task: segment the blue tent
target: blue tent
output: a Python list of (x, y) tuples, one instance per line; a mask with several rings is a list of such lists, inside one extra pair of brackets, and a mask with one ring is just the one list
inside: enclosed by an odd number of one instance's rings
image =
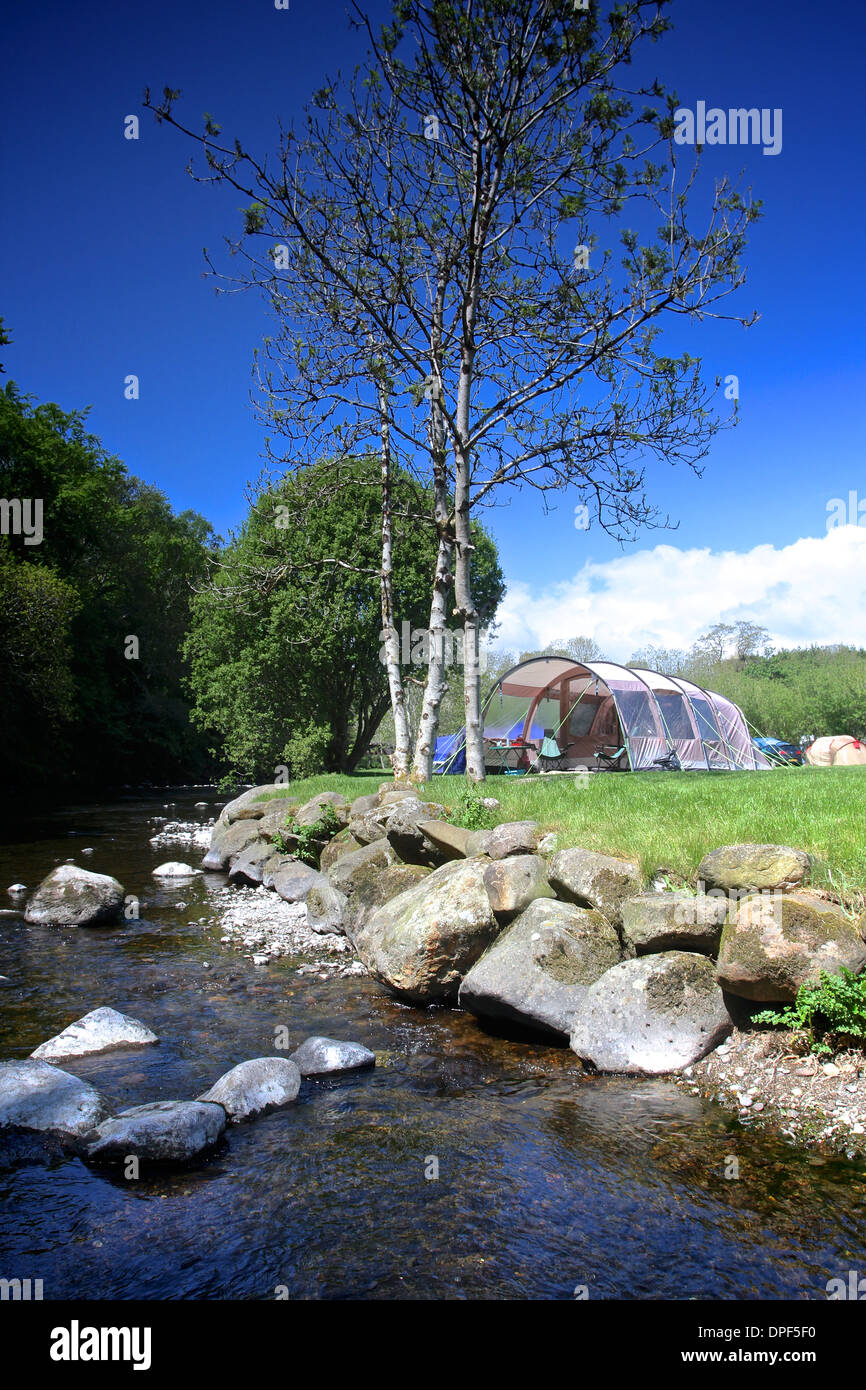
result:
[(466, 769), (465, 741), (464, 730), (460, 730), (457, 734), (440, 736), (436, 738), (434, 750), (433, 775), (441, 775), (447, 773), (464, 773)]

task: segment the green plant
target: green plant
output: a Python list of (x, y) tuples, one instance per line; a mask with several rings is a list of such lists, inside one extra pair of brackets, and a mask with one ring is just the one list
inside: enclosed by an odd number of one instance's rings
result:
[(812, 1052), (818, 1054), (830, 1054), (849, 1040), (866, 1038), (866, 975), (858, 976), (843, 967), (838, 975), (822, 971), (818, 982), (801, 985), (794, 1003), (781, 1010), (765, 1010), (754, 1017), (754, 1022), (784, 1026), (804, 1036)]
[(287, 819), (285, 831), (277, 831), (271, 841), (280, 852), (289, 854), (313, 867), (318, 867), (322, 841), (331, 839), (341, 828), (339, 820), (331, 804), (325, 804), (318, 819), (310, 825), (304, 826)]
[(217, 790), (220, 795), (234, 795), (241, 779), (236, 772), (229, 772), (220, 778), (217, 784)]
[(483, 804), (483, 798), (473, 788), (467, 787), (461, 791), (446, 818), (448, 822), (469, 830), (478, 830), (492, 827), (495, 822), (491, 810)]

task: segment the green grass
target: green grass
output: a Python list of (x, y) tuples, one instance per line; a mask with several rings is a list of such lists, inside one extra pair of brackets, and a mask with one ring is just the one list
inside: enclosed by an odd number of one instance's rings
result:
[[(661, 869), (677, 880), (694, 882), (699, 861), (712, 848), (738, 842), (779, 843), (806, 850), (814, 856), (812, 883), (831, 890), (860, 911), (866, 906), (866, 768), (804, 768), (734, 773), (651, 773), (596, 775), (582, 788), (571, 776), (489, 778), (480, 791), (501, 801), (495, 820), (533, 819), (560, 833), (561, 843), (639, 859), (647, 880)], [(329, 788), (352, 798), (375, 790), (388, 774), (366, 772), (359, 776), (326, 775), (291, 784), (286, 793), (306, 798)], [(452, 806), (466, 781), (458, 777), (437, 777), (423, 790), (426, 797)]]

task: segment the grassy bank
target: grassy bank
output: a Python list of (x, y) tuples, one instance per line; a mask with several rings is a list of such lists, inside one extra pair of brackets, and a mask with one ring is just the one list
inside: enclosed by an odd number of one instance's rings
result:
[[(703, 854), (720, 845), (739, 842), (780, 843), (807, 850), (814, 856), (813, 883), (831, 890), (858, 907), (866, 907), (866, 768), (794, 768), (752, 773), (647, 773), (592, 776), (584, 787), (569, 776), (531, 777), (491, 777), (480, 792), (502, 802), (494, 820), (534, 819), (561, 833), (563, 845), (575, 845), (639, 859), (647, 879), (662, 868), (677, 878), (693, 879)], [(291, 793), (305, 797), (330, 788), (352, 797), (374, 791), (387, 775), (376, 771), (358, 776), (320, 776), (293, 784)], [(435, 777), (424, 792), (431, 799), (451, 805), (466, 784), (462, 777)]]

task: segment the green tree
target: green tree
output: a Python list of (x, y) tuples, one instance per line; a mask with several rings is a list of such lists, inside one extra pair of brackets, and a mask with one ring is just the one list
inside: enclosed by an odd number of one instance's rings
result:
[[(351, 771), (365, 754), (390, 704), (383, 657), (380, 581), (381, 546), (377, 459), (330, 460), (265, 489), (253, 501), (245, 526), (219, 556), (211, 581), (192, 601), (192, 627), (186, 643), (195, 722), (211, 736), (213, 752), (246, 777), (275, 776), (275, 769)], [(435, 529), (406, 524), (406, 515), (425, 511), (417, 506), (417, 487), (406, 473), (395, 475), (394, 609), (399, 629), (426, 630), (430, 575), (436, 552)], [(502, 578), (493, 544), (479, 528), (477, 537), (484, 606), (491, 620), (502, 593)]]

